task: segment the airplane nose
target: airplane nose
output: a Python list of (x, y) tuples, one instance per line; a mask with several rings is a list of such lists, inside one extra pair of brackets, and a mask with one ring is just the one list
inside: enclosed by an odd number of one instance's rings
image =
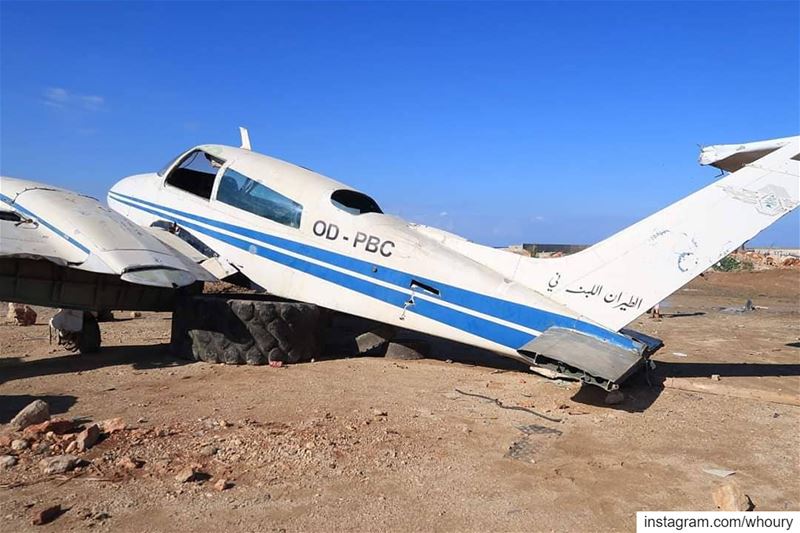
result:
[(134, 175), (123, 178), (116, 183), (109, 189), (109, 193), (112, 193), (128, 195), (129, 194), (136, 189), (136, 185), (140, 180), (140, 175)]
[(157, 175), (155, 174), (139, 174), (126, 177), (120, 180), (111, 187), (107, 195), (107, 203), (111, 209), (127, 217), (130, 209), (128, 205), (120, 201), (121, 197), (134, 198), (140, 197), (144, 192), (149, 181)]

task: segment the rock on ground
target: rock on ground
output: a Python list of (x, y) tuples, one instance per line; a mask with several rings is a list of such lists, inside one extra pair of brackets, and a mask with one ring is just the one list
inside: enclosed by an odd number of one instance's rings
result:
[(41, 423), (47, 421), (50, 417), (48, 404), (41, 400), (35, 400), (23, 409), (11, 420), (10, 425), (16, 429), (21, 430), (31, 425)]
[(370, 331), (368, 331), (356, 337), (355, 341), (357, 348), (358, 354), (366, 354), (372, 350), (387, 344), (395, 336), (396, 331), (393, 327), (386, 325), (381, 325)]
[(144, 462), (135, 458), (128, 456), (123, 457), (116, 463), (118, 467), (122, 468), (126, 470), (132, 470), (143, 467)]
[(426, 343), (418, 341), (407, 341), (399, 341), (391, 342), (387, 345), (386, 350), (385, 357), (390, 359), (405, 360), (416, 360), (425, 358), (425, 354), (429, 348)]
[(2, 455), (0, 458), (0, 467), (5, 469), (10, 468), (17, 464), (18, 461), (16, 457), (11, 455)]
[(127, 429), (127, 425), (122, 418), (116, 417), (118, 418), (114, 418), (101, 421), (98, 425), (102, 433), (106, 434), (110, 434)]
[(62, 514), (62, 510), (60, 504), (49, 506), (39, 509), (33, 511), (31, 522), (34, 525), (43, 525), (49, 523)]
[(44, 474), (61, 474), (73, 470), (77, 465), (79, 460), (76, 456), (70, 455), (61, 455), (40, 460), (40, 465)]
[(16, 439), (11, 442), (11, 449), (15, 451), (20, 451), (29, 448), (30, 444), (27, 440), (23, 439)]
[(197, 480), (198, 472), (194, 467), (185, 467), (176, 474), (175, 479), (177, 481), (180, 483), (185, 483), (195, 481)]
[(85, 451), (92, 447), (98, 440), (101, 434), (99, 426), (96, 424), (91, 424), (84, 429), (81, 433), (79, 433), (76, 439), (76, 447), (77, 451)]
[(735, 481), (729, 481), (717, 487), (713, 493), (713, 499), (716, 507), (723, 511), (749, 511), (753, 509), (754, 505), (750, 499)]
[(21, 326), (30, 326), (35, 324), (37, 319), (37, 314), (30, 306), (16, 303), (9, 303), (8, 308), (7, 319)]
[(607, 405), (615, 405), (619, 404), (623, 402), (625, 398), (624, 394), (620, 390), (615, 390), (608, 393), (603, 402)]
[(49, 443), (42, 441), (35, 443), (32, 447), (32, 449), (35, 454), (44, 454), (50, 451), (51, 447)]
[(76, 428), (76, 423), (70, 420), (58, 419), (54, 419), (37, 424), (30, 425), (23, 430), (23, 436), (32, 437), (50, 432), (60, 435), (71, 432)]
[(214, 489), (218, 491), (223, 491), (233, 487), (232, 483), (225, 479), (220, 479), (216, 481), (214, 485)]
[(199, 451), (201, 455), (209, 457), (214, 455), (218, 452), (218, 448), (216, 446), (212, 445), (206, 445), (202, 447), (201, 447)]

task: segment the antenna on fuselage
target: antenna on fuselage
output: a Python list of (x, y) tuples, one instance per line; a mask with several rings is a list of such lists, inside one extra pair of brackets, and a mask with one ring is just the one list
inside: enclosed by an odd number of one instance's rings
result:
[(240, 133), (241, 139), (241, 148), (247, 150), (251, 150), (251, 145), (249, 135), (247, 128), (239, 126)]

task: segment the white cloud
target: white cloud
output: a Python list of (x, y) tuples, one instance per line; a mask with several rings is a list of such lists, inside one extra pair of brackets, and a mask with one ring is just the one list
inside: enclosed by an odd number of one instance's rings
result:
[(70, 97), (68, 91), (62, 88), (55, 87), (44, 90), (44, 104), (55, 107), (63, 107), (68, 101)]
[(440, 217), (444, 217), (448, 216), (448, 212), (447, 211), (443, 211), (439, 213), (439, 215)]
[(102, 96), (94, 95), (86, 95), (71, 93), (66, 89), (59, 87), (48, 87), (43, 94), (43, 103), (48, 106), (58, 108), (75, 108), (93, 112), (102, 111), (105, 107), (105, 100)]
[(84, 108), (90, 111), (98, 111), (102, 109), (105, 104), (105, 100), (102, 96), (92, 95), (86, 95), (80, 97)]

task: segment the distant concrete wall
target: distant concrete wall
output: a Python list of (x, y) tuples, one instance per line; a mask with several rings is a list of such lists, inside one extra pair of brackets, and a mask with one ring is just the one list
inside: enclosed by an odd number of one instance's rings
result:
[(554, 254), (564, 255), (568, 255), (576, 253), (589, 247), (589, 245), (579, 244), (547, 244), (525, 243), (520, 246), (532, 256), (530, 257), (543, 257), (550, 256)]
[(746, 251), (750, 251), (755, 252), (762, 255), (768, 255), (776, 257), (796, 257), (800, 258), (800, 248), (747, 248)]
[[(555, 254), (562, 255), (568, 255), (576, 253), (591, 246), (583, 244), (550, 244), (524, 243), (510, 246), (507, 249), (514, 250), (524, 250), (532, 257), (547, 257)], [(736, 251), (741, 252), (755, 252), (764, 255), (769, 255), (775, 257), (796, 257), (800, 258), (800, 248), (771, 248), (763, 247), (759, 248), (755, 247), (753, 248), (743, 245)]]
[[(547, 257), (555, 254), (562, 255), (568, 255), (576, 253), (591, 246), (583, 244), (550, 244), (524, 243), (509, 246), (507, 249), (513, 251), (523, 250), (532, 257)], [(796, 257), (800, 258), (800, 248), (770, 248), (764, 247), (760, 248), (756, 247), (753, 248), (742, 245), (736, 252), (755, 252), (765, 256), (782, 257)]]

